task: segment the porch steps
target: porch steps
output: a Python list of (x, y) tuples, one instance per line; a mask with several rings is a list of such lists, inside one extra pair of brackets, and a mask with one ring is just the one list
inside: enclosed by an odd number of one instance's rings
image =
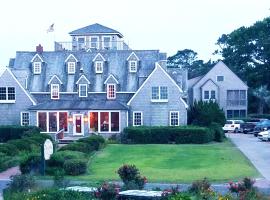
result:
[(63, 139), (59, 139), (58, 142), (58, 144), (69, 144), (81, 138), (84, 138), (82, 137), (64, 137)]

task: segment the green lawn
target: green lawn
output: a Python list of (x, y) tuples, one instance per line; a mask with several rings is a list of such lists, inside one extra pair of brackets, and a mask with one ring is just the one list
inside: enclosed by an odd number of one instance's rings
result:
[(150, 182), (189, 182), (206, 177), (213, 181), (221, 181), (236, 180), (246, 176), (253, 177), (257, 177), (260, 175), (252, 165), (234, 145), (227, 141), (228, 142), (200, 145), (131, 145), (113, 144), (109, 145), (104, 149), (96, 154), (92, 159), (88, 170), (88, 174), (84, 176), (76, 177), (82, 180), (91, 180), (95, 181), (108, 180), (119, 180), (116, 170), (123, 164), (135, 164), (140, 170), (142, 175), (146, 176)]

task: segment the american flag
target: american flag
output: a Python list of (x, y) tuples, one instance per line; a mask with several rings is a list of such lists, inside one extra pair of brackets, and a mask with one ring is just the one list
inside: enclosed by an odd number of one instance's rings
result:
[(54, 24), (55, 23), (51, 24), (47, 30), (47, 33), (55, 31), (54, 30)]

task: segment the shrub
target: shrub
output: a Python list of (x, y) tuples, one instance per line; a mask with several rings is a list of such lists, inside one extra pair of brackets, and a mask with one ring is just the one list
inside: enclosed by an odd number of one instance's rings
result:
[(135, 189), (143, 189), (145, 184), (147, 181), (147, 179), (146, 178), (141, 176), (139, 171), (136, 167), (135, 165), (128, 165), (126, 164), (119, 168), (117, 172), (118, 172), (119, 176), (123, 182), (124, 183), (124, 187), (122, 187), (126, 190)]
[(54, 172), (54, 176), (53, 178), (54, 182), (54, 186), (58, 188), (63, 188), (68, 186), (69, 182), (68, 180), (65, 180), (65, 171), (62, 169), (56, 169)]
[(31, 154), (29, 155), (25, 158), (24, 159), (20, 164), (20, 169), (22, 173), (23, 174), (27, 174), (33, 171), (36, 172), (38, 172), (41, 161), (41, 156), (38, 154)]
[(6, 170), (11, 167), (15, 166), (19, 164), (19, 158), (17, 157), (11, 156), (7, 156), (4, 154), (0, 153), (0, 172)]
[(7, 144), (0, 144), (0, 153), (6, 154), (8, 156), (14, 156), (18, 154), (19, 152), (16, 146), (15, 145), (6, 143)]
[(79, 151), (84, 153), (89, 154), (92, 152), (93, 152), (93, 148), (86, 144), (87, 143), (77, 142), (73, 142), (75, 143), (71, 143), (64, 146), (59, 149), (59, 151), (67, 151), (65, 150), (74, 151)]
[(89, 137), (83, 138), (78, 140), (78, 142), (86, 143), (89, 147), (89, 149), (93, 149), (93, 150), (97, 151), (102, 148), (103, 148), (105, 144), (105, 140), (102, 136), (94, 135)]
[(79, 159), (84, 158), (87, 156), (83, 153), (78, 151), (71, 151), (68, 150), (64, 151), (60, 151), (56, 152), (51, 156), (49, 161), (48, 162), (48, 166), (55, 167), (63, 168), (62, 167), (64, 166), (64, 162), (67, 160), (72, 159)]
[(9, 188), (12, 192), (20, 192), (27, 191), (27, 190), (32, 188), (36, 185), (34, 177), (30, 175), (26, 175), (22, 174), (24, 175), (19, 175), (11, 176), (11, 182), (8, 184)]
[(209, 190), (211, 185), (209, 181), (205, 178), (202, 180), (198, 180), (193, 182), (189, 189), (189, 192), (195, 194), (199, 194), (205, 192)]
[(64, 162), (64, 167), (63, 165), (66, 174), (71, 175), (77, 175), (84, 174), (86, 172), (87, 166), (87, 160), (83, 159), (71, 159), (69, 160), (68, 160)]
[(219, 108), (219, 105), (215, 102), (212, 101), (208, 102), (202, 101), (198, 101), (200, 102), (194, 102), (194, 103), (188, 110), (188, 124), (190, 124), (202, 126), (208, 126), (212, 123), (214, 122), (219, 124), (222, 126), (225, 124), (226, 118), (223, 110)]
[(24, 138), (20, 139), (12, 140), (8, 141), (8, 143), (13, 145), (17, 147), (16, 148), (20, 151), (25, 151), (29, 152), (33, 151), (33, 150), (38, 148), (39, 145), (40, 144), (35, 141), (30, 139), (31, 138)]
[(125, 143), (151, 144), (162, 144), (175, 143), (179, 144), (194, 143), (207, 143), (213, 141), (214, 136), (212, 131), (209, 128), (191, 126), (171, 127), (159, 127), (128, 127), (124, 129), (124, 133), (122, 135), (122, 142)]
[(19, 139), (23, 136), (26, 131), (28, 131), (32, 129), (36, 129), (36, 127), (30, 126), (0, 126), (0, 142), (7, 142), (8, 140), (15, 139)]
[(103, 183), (102, 186), (99, 187), (95, 193), (95, 197), (99, 198), (97, 199), (106, 200), (115, 200), (117, 197), (119, 192), (119, 188), (120, 189), (118, 185), (106, 183)]
[(210, 126), (209, 128), (214, 132), (214, 141), (218, 142), (222, 142), (224, 140), (225, 136), (224, 132), (222, 128), (219, 124), (213, 122)]

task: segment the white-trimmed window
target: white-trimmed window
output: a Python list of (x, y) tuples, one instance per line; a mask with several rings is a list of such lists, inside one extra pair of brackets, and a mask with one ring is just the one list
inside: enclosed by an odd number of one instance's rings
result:
[(103, 39), (102, 43), (103, 41), (103, 49), (105, 49), (109, 50), (111, 47), (111, 37), (109, 36), (104, 36), (102, 37)]
[(79, 84), (79, 97), (87, 97), (87, 84)]
[(143, 113), (140, 111), (134, 111), (133, 114), (133, 126), (142, 126), (143, 124)]
[(68, 67), (68, 74), (75, 74), (75, 66), (76, 66), (75, 62), (69, 62), (67, 63)]
[(15, 103), (16, 97), (15, 91), (15, 87), (0, 87), (0, 103)]
[(95, 36), (91, 36), (93, 37), (90, 37), (90, 48), (97, 49), (99, 49), (99, 38)]
[(212, 100), (216, 99), (216, 94), (215, 90), (211, 90), (210, 97), (210, 99), (214, 99)]
[(36, 74), (41, 74), (41, 62), (33, 62), (33, 73)]
[(165, 86), (155, 86), (153, 87), (152, 88), (152, 102), (167, 102), (168, 100), (168, 88)]
[(209, 96), (210, 98), (209, 93), (209, 92), (210, 91), (206, 90), (204, 92), (204, 100), (209, 100)]
[(59, 99), (59, 84), (51, 84), (51, 99)]
[(95, 69), (96, 73), (103, 73), (103, 63), (105, 62), (101, 61), (95, 61)]
[(216, 78), (217, 82), (221, 82), (224, 81), (224, 76), (222, 75), (218, 75)]
[(107, 84), (107, 99), (115, 99), (116, 97), (116, 85), (114, 84)]
[(137, 61), (129, 61), (129, 72), (133, 73), (136, 72), (137, 72)]
[(28, 112), (21, 112), (21, 125), (24, 126), (28, 126), (30, 123), (30, 113)]
[(179, 111), (170, 111), (170, 126), (179, 126)]

